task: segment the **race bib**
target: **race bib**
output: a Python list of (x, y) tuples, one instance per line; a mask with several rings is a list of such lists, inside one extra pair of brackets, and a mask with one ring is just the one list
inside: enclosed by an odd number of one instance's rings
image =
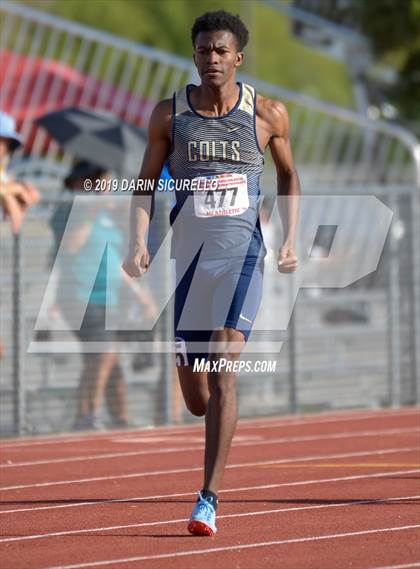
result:
[(222, 174), (220, 175), (196, 178), (197, 189), (194, 192), (194, 205), (195, 215), (201, 218), (205, 218), (217, 216), (235, 216), (240, 215), (246, 211), (249, 207), (249, 200), (247, 184), (247, 176), (244, 174)]

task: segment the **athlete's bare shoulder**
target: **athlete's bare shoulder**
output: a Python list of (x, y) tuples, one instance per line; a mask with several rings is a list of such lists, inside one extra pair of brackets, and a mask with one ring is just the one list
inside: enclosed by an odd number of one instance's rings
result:
[(154, 109), (153, 113), (155, 113), (161, 115), (172, 115), (172, 111), (173, 103), (172, 98), (168, 99), (164, 99), (157, 103)]
[(149, 134), (156, 134), (162, 136), (171, 136), (172, 121), (173, 105), (172, 99), (165, 99), (157, 103), (153, 110), (150, 118), (149, 127)]
[(269, 132), (271, 138), (275, 137), (288, 138), (289, 126), (289, 120), (287, 110), (284, 104), (279, 101), (267, 98), (257, 94), (256, 103), (256, 112), (257, 116), (265, 130)]

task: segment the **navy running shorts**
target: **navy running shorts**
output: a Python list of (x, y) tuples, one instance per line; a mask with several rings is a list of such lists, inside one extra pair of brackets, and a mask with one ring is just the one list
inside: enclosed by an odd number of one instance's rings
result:
[(200, 260), (198, 254), (186, 271), (182, 271), (180, 263), (176, 263), (176, 279), (174, 324), (175, 328), (175, 345), (177, 366), (193, 365), (195, 358), (208, 360), (209, 352), (208, 344), (214, 330), (227, 327), (239, 330), (247, 341), (259, 308), (262, 296), (264, 259), (255, 256), (243, 258)]

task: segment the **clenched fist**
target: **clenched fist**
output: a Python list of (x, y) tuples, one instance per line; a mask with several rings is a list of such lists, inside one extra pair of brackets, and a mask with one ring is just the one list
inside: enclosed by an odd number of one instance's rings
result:
[(294, 249), (292, 245), (286, 242), (282, 246), (279, 251), (277, 267), (279, 272), (284, 273), (291, 273), (296, 271), (298, 263), (298, 260), (295, 254)]

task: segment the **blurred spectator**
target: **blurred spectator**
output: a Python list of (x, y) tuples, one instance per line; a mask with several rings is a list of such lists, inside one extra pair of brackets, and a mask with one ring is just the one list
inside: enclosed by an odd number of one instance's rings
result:
[[(40, 195), (36, 188), (27, 182), (19, 181), (15, 180), (8, 171), (8, 168), (12, 154), (22, 143), (22, 138), (16, 130), (15, 120), (9, 115), (0, 111), (0, 198), (1, 208), (4, 218), (10, 218), (13, 232), (15, 235), (19, 232), (25, 212), (31, 206), (37, 203), (40, 199)], [(2, 340), (0, 338), (0, 359), (4, 356), (5, 350)]]
[[(57, 295), (58, 306), (65, 319), (71, 324), (75, 306), (81, 303), (87, 307), (81, 328), (75, 333), (81, 342), (100, 342), (101, 353), (86, 353), (82, 348), (83, 366), (80, 379), (78, 409), (74, 426), (75, 430), (98, 429), (103, 427), (99, 411), (105, 394), (108, 411), (114, 427), (129, 427), (127, 408), (126, 386), (116, 347), (117, 337), (116, 332), (105, 329), (105, 312), (117, 310), (121, 284), (123, 279), (129, 280), (121, 270), (123, 239), (123, 233), (115, 218), (115, 199), (100, 196), (104, 192), (100, 192), (87, 201), (82, 220), (78, 218), (67, 233), (62, 245), (64, 251), (58, 280)], [(65, 192), (69, 195), (79, 192), (84, 192), (83, 185), (86, 179), (91, 180), (94, 186), (96, 179), (106, 179), (110, 176), (104, 169), (86, 161), (76, 163), (65, 182)], [(72, 206), (71, 201), (59, 205), (52, 216), (51, 224), (55, 237), (56, 251), (58, 251)], [(139, 286), (136, 290), (138, 300), (150, 309), (150, 299)], [(98, 249), (103, 247), (104, 239), (107, 243), (107, 250), (101, 261), (99, 269), (93, 259), (97, 259)], [(86, 285), (96, 279), (92, 290)]]
[(21, 136), (17, 133), (14, 118), (4, 112), (0, 112), (0, 198), (2, 211), (5, 217), (10, 218), (13, 232), (16, 234), (20, 229), (24, 215), (28, 207), (35, 204), (39, 201), (40, 196), (35, 187), (27, 182), (18, 181), (13, 178), (8, 171), (9, 162), (13, 153), (22, 143)]

